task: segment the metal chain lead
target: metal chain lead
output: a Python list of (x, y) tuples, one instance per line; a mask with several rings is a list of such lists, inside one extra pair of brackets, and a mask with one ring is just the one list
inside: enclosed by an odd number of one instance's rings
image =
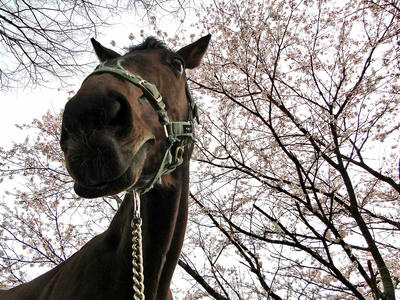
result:
[(136, 300), (145, 300), (144, 289), (144, 278), (143, 265), (142, 242), (142, 228), (141, 230), (142, 220), (140, 214), (140, 196), (137, 191), (133, 191), (133, 201), (134, 199), (133, 215), (131, 223), (132, 233), (132, 254), (133, 276), (133, 290), (134, 294), (133, 299)]

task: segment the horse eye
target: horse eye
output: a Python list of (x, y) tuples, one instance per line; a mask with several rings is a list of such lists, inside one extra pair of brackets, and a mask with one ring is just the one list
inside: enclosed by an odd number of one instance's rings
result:
[(173, 58), (171, 62), (172, 66), (181, 74), (182, 74), (184, 70), (184, 66), (182, 60), (178, 58)]

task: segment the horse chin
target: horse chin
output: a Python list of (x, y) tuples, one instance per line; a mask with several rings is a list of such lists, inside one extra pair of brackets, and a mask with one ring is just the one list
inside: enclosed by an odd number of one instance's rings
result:
[(149, 139), (144, 143), (134, 155), (132, 161), (126, 171), (119, 177), (111, 181), (99, 184), (93, 185), (85, 185), (79, 182), (75, 181), (74, 186), (75, 193), (79, 196), (85, 198), (95, 198), (105, 196), (109, 196), (117, 194), (128, 189), (133, 186), (139, 181), (147, 155), (151, 147), (154, 143), (154, 139)]

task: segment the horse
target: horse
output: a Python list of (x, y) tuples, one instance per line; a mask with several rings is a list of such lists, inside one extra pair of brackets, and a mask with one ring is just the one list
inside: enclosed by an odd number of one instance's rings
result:
[(189, 175), (189, 163), (193, 148), (194, 121), (197, 117), (197, 107), (189, 91), (185, 70), (197, 68), (208, 46), (211, 36), (207, 35), (175, 52), (158, 39), (150, 36), (140, 44), (132, 47), (123, 55), (103, 46), (96, 39), (91, 39), (94, 50), (100, 62), (99, 66), (84, 80), (79, 90), (65, 105), (62, 122), (60, 144), (65, 157), (65, 166), (73, 179), (75, 193), (84, 198), (91, 198), (114, 195), (127, 191), (119, 208), (106, 231), (96, 236), (69, 258), (54, 268), (33, 280), (8, 290), (0, 290), (0, 300), (75, 300), (130, 299), (134, 297), (132, 271), (132, 234), (131, 223), (136, 210), (142, 218), (142, 238), (144, 285), (145, 300), (171, 300), (170, 283), (182, 249), (188, 215)]

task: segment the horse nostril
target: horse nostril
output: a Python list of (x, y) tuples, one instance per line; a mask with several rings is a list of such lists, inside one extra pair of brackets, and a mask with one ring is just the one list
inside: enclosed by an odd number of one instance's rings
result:
[(124, 137), (129, 134), (131, 130), (133, 125), (132, 114), (130, 106), (126, 98), (122, 95), (118, 93), (118, 94), (113, 96), (114, 100), (112, 105), (110, 109), (110, 117), (109, 121), (107, 125), (111, 128), (115, 130), (117, 136)]

